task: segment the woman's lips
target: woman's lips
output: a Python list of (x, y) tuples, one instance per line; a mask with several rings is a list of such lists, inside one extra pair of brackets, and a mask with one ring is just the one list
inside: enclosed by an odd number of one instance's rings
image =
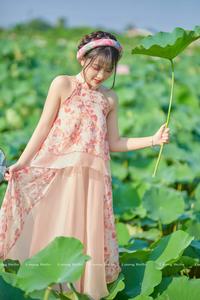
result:
[(97, 83), (100, 83), (101, 81), (95, 79), (93, 80)]

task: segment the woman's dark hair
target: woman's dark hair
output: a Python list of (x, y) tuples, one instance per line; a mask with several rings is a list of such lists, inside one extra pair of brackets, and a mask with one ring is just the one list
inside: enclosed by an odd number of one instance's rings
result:
[[(112, 70), (114, 66), (114, 80), (111, 89), (114, 87), (115, 81), (117, 64), (121, 56), (118, 50), (115, 48), (111, 46), (99, 46), (88, 51), (84, 56), (85, 57), (83, 58), (90, 59), (89, 63), (85, 66), (84, 64), (83, 73), (84, 73), (85, 68), (91, 64), (95, 59), (98, 56), (103, 64), (105, 63), (109, 65), (110, 65), (111, 69)], [(102, 31), (94, 31), (96, 32), (91, 32), (91, 33), (84, 36), (81, 40), (78, 46), (78, 50), (86, 44), (92, 41), (93, 40), (104, 38), (112, 39), (117, 41), (116, 37), (112, 34), (108, 32)]]

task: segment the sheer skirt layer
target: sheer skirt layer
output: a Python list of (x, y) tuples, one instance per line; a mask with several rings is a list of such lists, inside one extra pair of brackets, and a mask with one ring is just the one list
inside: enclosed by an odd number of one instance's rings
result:
[[(84, 253), (91, 256), (90, 260), (86, 262), (84, 272), (80, 279), (74, 284), (79, 292), (86, 293), (96, 299), (109, 295), (106, 284), (116, 280), (121, 269), (119, 265), (118, 250), (112, 205), (112, 200), (111, 177), (103, 172), (103, 164), (98, 161), (91, 164), (92, 160), (86, 153), (72, 166), (65, 165), (63, 168), (61, 164), (50, 168), (43, 166), (35, 166), (31, 165), (16, 172), (9, 182), (0, 212), (0, 257), (4, 259), (8, 258), (13, 259), (17, 259), (21, 262), (35, 254), (42, 249), (57, 236), (71, 236), (79, 239), (84, 245)], [(77, 162), (84, 161), (84, 166)], [(67, 290), (65, 283), (62, 289)]]

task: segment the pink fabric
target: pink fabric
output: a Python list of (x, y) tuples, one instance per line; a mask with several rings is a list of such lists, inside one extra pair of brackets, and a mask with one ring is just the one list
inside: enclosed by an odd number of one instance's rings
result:
[[(108, 295), (107, 283), (116, 280), (121, 269), (119, 265), (118, 248), (114, 220), (114, 216), (112, 204), (112, 191), (107, 134), (106, 119), (109, 108), (106, 98), (99, 91), (90, 89), (76, 77), (74, 91), (64, 102), (61, 106), (59, 112), (47, 137), (37, 153), (26, 167), (16, 172), (9, 181), (0, 212), (0, 259), (17, 259), (21, 262), (35, 254), (42, 249), (57, 236), (72, 236), (78, 238), (84, 245), (84, 253), (89, 255), (93, 258), (86, 262), (84, 273), (75, 285), (79, 292), (86, 293), (96, 300)], [(67, 290), (64, 284), (63, 289)]]
[(99, 39), (94, 39), (89, 42), (80, 48), (77, 52), (77, 59), (80, 63), (81, 58), (90, 50), (97, 47), (102, 46), (110, 46), (116, 48), (119, 52), (120, 58), (122, 55), (122, 53), (123, 49), (121, 45), (118, 41), (108, 38), (101, 38)]

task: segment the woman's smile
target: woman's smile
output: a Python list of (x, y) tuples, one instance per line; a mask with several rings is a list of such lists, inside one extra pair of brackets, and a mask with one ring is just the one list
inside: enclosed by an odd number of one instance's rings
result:
[(103, 81), (101, 80), (94, 79), (95, 82), (99, 84), (100, 83)]

